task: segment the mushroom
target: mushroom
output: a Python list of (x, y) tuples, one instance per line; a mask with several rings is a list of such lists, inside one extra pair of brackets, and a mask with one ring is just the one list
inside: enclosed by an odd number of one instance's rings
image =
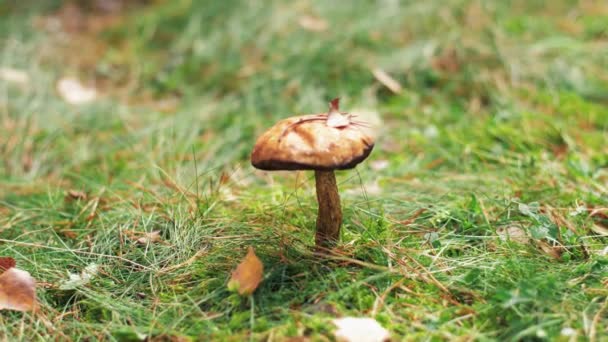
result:
[(328, 113), (307, 115), (291, 117), (280, 121), (260, 136), (255, 144), (251, 157), (251, 163), (256, 168), (269, 171), (280, 170), (315, 170), (316, 194), (319, 208), (316, 223), (316, 233), (315, 242), (318, 247), (326, 248), (334, 246), (338, 242), (342, 220), (342, 212), (334, 170), (340, 170), (351, 169), (368, 157), (374, 146), (374, 138), (367, 123), (356, 120), (357, 115), (339, 112), (339, 99), (335, 99), (330, 102)]

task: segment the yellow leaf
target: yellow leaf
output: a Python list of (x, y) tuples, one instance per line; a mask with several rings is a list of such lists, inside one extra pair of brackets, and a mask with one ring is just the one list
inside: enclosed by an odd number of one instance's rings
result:
[(36, 304), (35, 281), (28, 272), (14, 268), (10, 268), (0, 275), (0, 310), (30, 311), (34, 309)]
[(240, 295), (247, 296), (251, 295), (257, 288), (262, 279), (263, 273), (263, 265), (259, 258), (255, 254), (253, 247), (249, 247), (247, 255), (232, 273), (231, 279), (228, 284), (228, 289), (232, 291), (237, 291)]

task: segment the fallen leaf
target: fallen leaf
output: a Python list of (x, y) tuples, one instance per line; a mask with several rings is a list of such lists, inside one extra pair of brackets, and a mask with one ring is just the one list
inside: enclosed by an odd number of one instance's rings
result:
[(372, 71), (373, 76), (382, 84), (388, 88), (391, 91), (396, 94), (402, 93), (402, 88), (401, 84), (386, 72), (379, 68), (374, 68)]
[(80, 286), (88, 284), (93, 277), (98, 274), (99, 267), (97, 264), (93, 263), (85, 267), (80, 274), (76, 274), (70, 273), (68, 275), (70, 279), (63, 281), (59, 287), (62, 290), (71, 290), (75, 289)]
[(344, 342), (383, 342), (390, 341), (390, 333), (378, 323), (375, 319), (369, 318), (344, 317), (344, 318), (333, 319), (333, 323), (339, 328), (334, 333), (337, 341)]
[(77, 190), (70, 190), (67, 192), (67, 196), (71, 199), (76, 200), (86, 200), (87, 196), (87, 195), (85, 192)]
[(138, 244), (144, 245), (152, 243), (160, 242), (162, 241), (160, 233), (160, 230), (149, 232), (145, 232), (129, 230), (124, 230), (123, 233), (131, 240)]
[(29, 77), (27, 73), (21, 70), (6, 67), (2, 67), (0, 70), (0, 80), (10, 83), (19, 84), (17, 85), (24, 86), (29, 83)]
[(300, 17), (298, 21), (299, 25), (303, 28), (309, 31), (318, 32), (322, 32), (328, 29), (328, 25), (327, 21), (321, 18), (311, 16), (307, 15), (303, 15), (305, 16)]
[(228, 283), (228, 289), (231, 291), (237, 291), (240, 295), (247, 296), (251, 295), (257, 288), (262, 279), (263, 273), (263, 265), (259, 258), (255, 254), (253, 247), (249, 247), (247, 255), (232, 273), (230, 281)]
[(16, 266), (16, 262), (14, 258), (10, 257), (0, 257), (0, 274), (1, 274), (9, 269), (14, 267)]
[(137, 243), (143, 245), (157, 242), (161, 241), (160, 230), (155, 230), (157, 231), (147, 232), (143, 234), (145, 235), (141, 237), (136, 240)]
[(72, 230), (68, 229), (58, 229), (57, 232), (63, 236), (69, 239), (76, 239), (78, 238), (78, 234)]
[(544, 241), (540, 240), (541, 241), (536, 241), (536, 243), (540, 249), (548, 255), (557, 260), (560, 260), (563, 252), (563, 248), (559, 246), (554, 246)]
[(34, 309), (36, 305), (36, 282), (27, 271), (20, 270), (13, 267), (10, 268), (0, 275), (0, 310), (30, 311)]
[(57, 86), (57, 90), (62, 99), (70, 104), (79, 105), (91, 102), (97, 98), (97, 93), (96, 89), (87, 87), (81, 84), (79, 80), (71, 78), (63, 78), (58, 81)]

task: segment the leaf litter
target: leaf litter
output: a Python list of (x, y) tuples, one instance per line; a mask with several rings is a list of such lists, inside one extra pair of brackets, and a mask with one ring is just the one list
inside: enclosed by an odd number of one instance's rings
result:
[(0, 257), (0, 310), (28, 311), (32, 311), (37, 307), (36, 298), (36, 280), (26, 271), (15, 268), (16, 262), (12, 257)]
[(256, 255), (253, 247), (249, 247), (248, 252), (246, 256), (232, 273), (230, 280), (227, 285), (229, 290), (238, 292), (241, 296), (250, 296), (257, 288), (262, 280), (264, 267), (261, 261)]

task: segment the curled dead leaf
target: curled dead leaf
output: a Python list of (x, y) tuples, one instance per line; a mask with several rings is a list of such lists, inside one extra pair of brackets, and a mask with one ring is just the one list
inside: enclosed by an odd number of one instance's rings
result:
[(236, 291), (243, 296), (249, 296), (258, 288), (263, 276), (263, 265), (259, 258), (255, 254), (253, 247), (249, 247), (247, 255), (232, 273), (230, 281), (228, 283), (228, 289), (232, 291)]
[(343, 318), (334, 319), (333, 322), (338, 328), (334, 333), (337, 341), (344, 342), (385, 342), (390, 341), (390, 333), (374, 319), (368, 318), (345, 317)]
[(35, 281), (28, 272), (11, 267), (0, 275), (0, 310), (29, 311), (33, 311), (36, 305), (36, 283)]

